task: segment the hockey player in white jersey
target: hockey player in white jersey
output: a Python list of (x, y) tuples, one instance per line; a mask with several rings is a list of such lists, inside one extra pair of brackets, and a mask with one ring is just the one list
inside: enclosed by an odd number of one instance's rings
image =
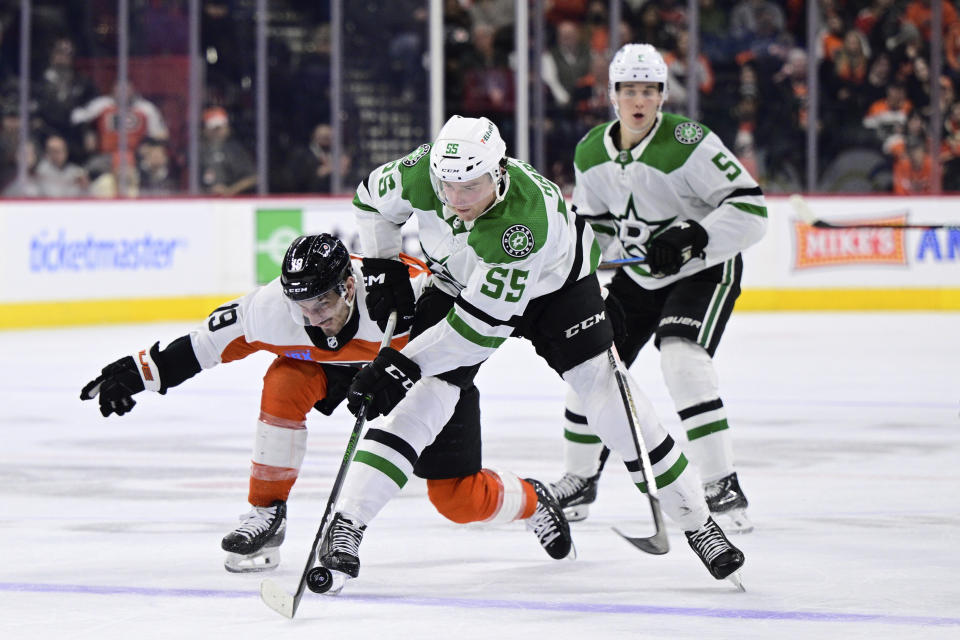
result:
[[(102, 415), (124, 415), (136, 405), (132, 396), (147, 389), (162, 394), (199, 372), (262, 350), (277, 354), (265, 375), (253, 450), (248, 497), (251, 508), (238, 528), (223, 538), (222, 547), (227, 553), (225, 568), (233, 572), (259, 571), (276, 568), (286, 529), (286, 500), (297, 478), (306, 450), (306, 416), (313, 407), (328, 416), (344, 398), (358, 367), (374, 358), (380, 346), (384, 331), (368, 316), (359, 259), (351, 257), (341, 241), (328, 234), (301, 236), (290, 245), (284, 257), (280, 277), (242, 297), (216, 308), (200, 326), (161, 349), (158, 343), (131, 356), (124, 357), (105, 367), (100, 375), (82, 389), (81, 400), (98, 399)], [(413, 291), (420, 292), (428, 272), (422, 263), (405, 255), (399, 269)], [(400, 349), (408, 342), (409, 323), (398, 329), (390, 345)]]
[[(359, 548), (365, 528), (414, 472), (428, 479), (429, 498), (440, 512), (456, 522), (525, 519), (554, 558), (574, 555), (566, 521), (558, 522), (556, 500), (541, 483), (482, 470), (478, 408), (454, 429), (444, 426), (456, 407), (478, 402), (473, 379), (480, 365), (512, 334), (531, 340), (538, 354), (577, 391), (602, 440), (621, 455), (641, 491), (645, 487), (626, 410), (608, 356), (614, 339), (595, 272), (601, 251), (588, 224), (568, 211), (559, 189), (525, 163), (506, 156), (506, 147), (495, 125), (486, 118), (451, 117), (433, 145), (424, 145), (404, 158), (376, 168), (358, 188), (354, 202), (365, 258), (363, 269), (368, 280), (388, 280), (401, 246), (400, 227), (412, 217), (417, 218), (420, 241), (434, 280), (418, 301), (410, 342), (401, 350), (385, 349), (353, 379), (347, 402), (354, 411), (372, 397), (371, 412), (388, 415), (378, 428), (385, 435), (376, 441), (363, 440), (348, 472), (334, 518), (322, 541), (319, 563), (345, 578), (359, 575)], [(743, 554), (731, 544), (709, 516), (698, 475), (655, 417), (649, 403), (634, 386), (643, 438), (650, 448), (663, 452), (654, 468), (664, 510), (699, 542), (695, 551), (713, 576), (722, 580), (743, 564)], [(398, 278), (390, 293), (394, 307), (414, 297), (405, 281)]]
[[(660, 351), (661, 370), (688, 439), (687, 450), (700, 471), (710, 512), (722, 518), (732, 530), (747, 532), (753, 528), (746, 515), (747, 499), (739, 485), (725, 408), (720, 396), (713, 358), (739, 293), (743, 265), (741, 252), (762, 238), (766, 228), (767, 210), (761, 188), (718, 137), (702, 124), (661, 110), (667, 93), (667, 68), (659, 52), (650, 44), (627, 44), (618, 51), (609, 67), (609, 96), (619, 118), (594, 128), (577, 144), (572, 209), (591, 224), (608, 258), (645, 257), (645, 262), (619, 268), (608, 286), (610, 298), (623, 308), (626, 336), (617, 346), (628, 367), (651, 336)], [(606, 453), (580, 397), (572, 390), (568, 393), (565, 417), (565, 476), (552, 487), (570, 520), (582, 520), (596, 496), (597, 481)]]

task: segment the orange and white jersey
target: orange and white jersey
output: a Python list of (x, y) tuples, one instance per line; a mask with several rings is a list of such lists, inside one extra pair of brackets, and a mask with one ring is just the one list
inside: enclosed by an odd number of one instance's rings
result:
[[(286, 358), (332, 365), (359, 365), (373, 360), (380, 348), (383, 332), (367, 314), (360, 258), (352, 256), (352, 268), (356, 283), (356, 298), (346, 324), (336, 336), (326, 336), (318, 327), (304, 326), (295, 319), (291, 306), (283, 294), (279, 277), (242, 297), (224, 304), (213, 311), (205, 322), (190, 332), (191, 345), (202, 369), (209, 369), (221, 363), (237, 360), (257, 351), (267, 351)], [(411, 278), (415, 296), (419, 298), (429, 273), (422, 263), (404, 255), (404, 261), (410, 265)], [(393, 336), (391, 347), (400, 350), (408, 342), (408, 332)]]

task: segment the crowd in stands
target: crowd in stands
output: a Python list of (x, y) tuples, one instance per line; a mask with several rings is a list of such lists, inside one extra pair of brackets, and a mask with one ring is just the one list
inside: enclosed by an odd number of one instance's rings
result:
[[(624, 0), (617, 42), (649, 42), (662, 50), (671, 77), (665, 110), (694, 116), (721, 136), (768, 193), (789, 192), (806, 188), (807, 123), (817, 114), (819, 190), (924, 193), (934, 188), (934, 167), (940, 167), (943, 190), (960, 192), (960, 23), (956, 0), (818, 0), (821, 30), (806, 36), (806, 3), (802, 0), (699, 0), (698, 57), (690, 70), (686, 0)], [(25, 177), (17, 172), (20, 134), (17, 7), (0, 10), (0, 189), (5, 197), (167, 196), (187, 192), (187, 159), (184, 91), (142, 71), (122, 88), (96, 61), (115, 56), (115, 2), (65, 3), (35, 0), (37, 27), (34, 32)], [(329, 7), (305, 0), (271, 1), (271, 15), (311, 26), (298, 31), (308, 35), (286, 43), (283, 28), (271, 32), (270, 132), (270, 192), (329, 193), (333, 170), (329, 102)], [(228, 196), (256, 193), (252, 35), (254, 0), (202, 0), (201, 48), (205, 59), (199, 185), (204, 194)], [(606, 89), (611, 37), (608, 0), (546, 0), (547, 48), (539, 62), (546, 106), (545, 130), (547, 167), (537, 167), (569, 193), (573, 179), (572, 152), (578, 140), (592, 127), (613, 118)], [(446, 113), (491, 116), (507, 141), (515, 138), (514, 0), (444, 0)], [(188, 26), (186, 0), (131, 0), (131, 59), (172, 61), (172, 69), (186, 54)], [(395, 22), (409, 16), (409, 28), (391, 23), (384, 31), (383, 50), (401, 66), (389, 79), (400, 104), (419, 99), (426, 86), (426, 15), (414, 1), (399, 15), (371, 0), (370, 11), (387, 11)], [(943, 56), (941, 77), (933, 79), (930, 66), (931, 2), (942, 2)], [(942, 117), (941, 146), (931, 156), (932, 88), (938, 87)], [(816, 106), (808, 101), (808, 55), (815, 56), (820, 91)], [(352, 160), (348, 131), (340, 175), (370, 170)], [(686, 114), (690, 81), (699, 93), (699, 113)], [(117, 124), (120, 111), (126, 112), (126, 154), (121, 153)]]

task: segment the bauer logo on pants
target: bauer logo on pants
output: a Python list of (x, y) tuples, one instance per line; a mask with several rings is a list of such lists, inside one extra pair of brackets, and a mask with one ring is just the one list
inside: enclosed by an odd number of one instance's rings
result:
[(530, 229), (520, 223), (507, 228), (502, 237), (502, 246), (506, 253), (512, 257), (517, 258), (521, 258), (531, 253), (534, 247), (534, 237)]

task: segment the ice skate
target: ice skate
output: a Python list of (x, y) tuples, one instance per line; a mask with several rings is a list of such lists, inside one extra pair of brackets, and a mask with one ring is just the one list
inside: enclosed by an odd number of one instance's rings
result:
[(334, 585), (326, 592), (331, 595), (339, 593), (347, 580), (358, 577), (360, 566), (358, 550), (367, 525), (337, 512), (329, 525), (318, 553), (319, 564), (330, 570)]
[(557, 483), (551, 483), (550, 488), (557, 501), (569, 522), (578, 522), (586, 519), (589, 513), (589, 505), (595, 501), (597, 494), (597, 487), (600, 473), (588, 478), (567, 472)]
[(746, 513), (748, 502), (746, 496), (740, 488), (736, 472), (712, 482), (706, 483), (704, 487), (705, 498), (711, 514), (723, 523), (728, 531), (734, 533), (750, 533), (754, 528)]
[(743, 553), (729, 542), (723, 531), (716, 523), (711, 516), (698, 530), (685, 532), (686, 536), (691, 547), (697, 554), (713, 577), (719, 580), (726, 578), (730, 580), (741, 590), (745, 590), (739, 577), (738, 571), (744, 563)]
[(532, 485), (537, 493), (538, 501), (537, 507), (534, 513), (526, 522), (526, 527), (535, 533), (541, 545), (551, 557), (558, 560), (568, 557), (572, 559), (577, 556), (572, 541), (569, 525), (556, 499), (545, 484), (537, 480), (528, 478), (525, 480)]
[(223, 566), (227, 571), (236, 573), (259, 572), (275, 569), (280, 561), (279, 547), (284, 540), (286, 525), (286, 503), (281, 500), (276, 500), (268, 507), (254, 507), (247, 513), (240, 517), (242, 524), (223, 538), (221, 546), (228, 553)]

